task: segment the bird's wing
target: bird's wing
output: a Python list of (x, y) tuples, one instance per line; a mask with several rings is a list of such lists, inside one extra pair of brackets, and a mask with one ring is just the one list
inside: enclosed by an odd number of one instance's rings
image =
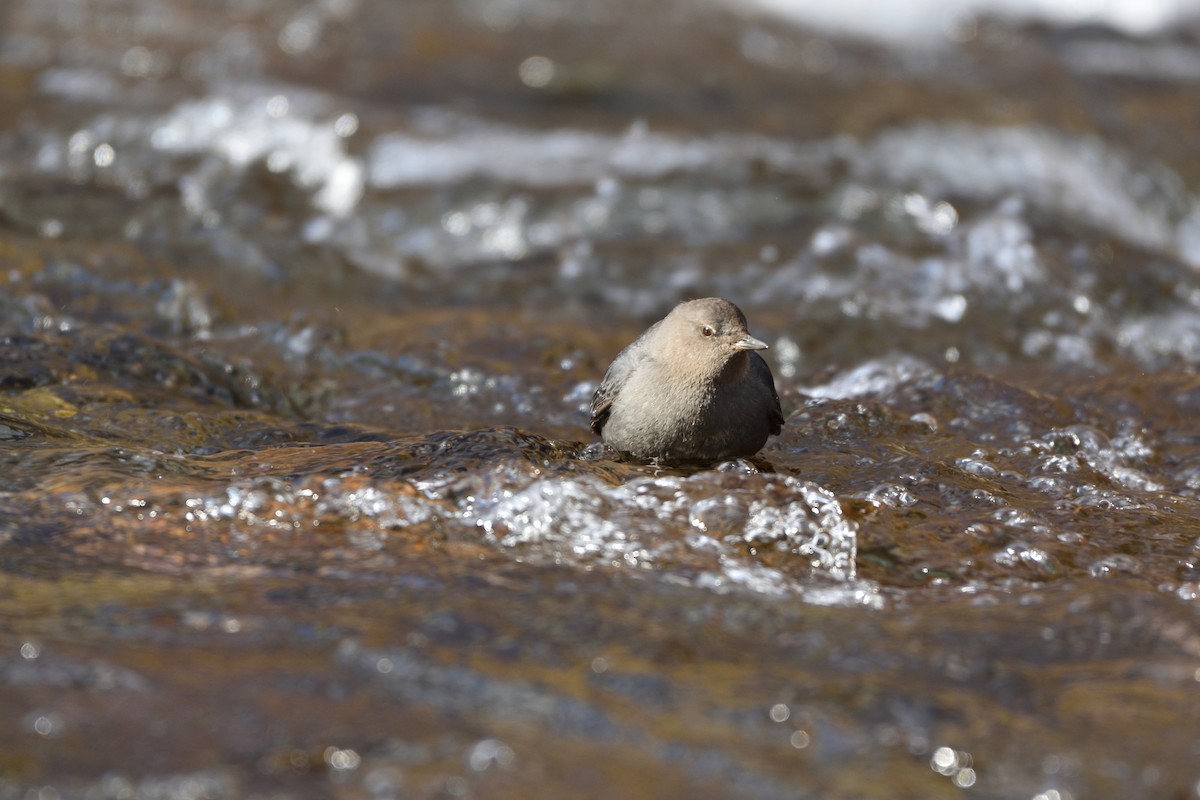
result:
[(772, 434), (778, 435), (781, 431), (784, 422), (784, 418), (771, 371), (765, 360), (756, 352), (751, 352), (751, 368), (755, 376), (770, 389), (774, 402), (769, 411), (770, 429)]
[(636, 340), (621, 351), (611, 364), (593, 397), (591, 405), (590, 427), (593, 432), (599, 435), (608, 419), (613, 402), (637, 366), (647, 358), (646, 340), (657, 327), (657, 322)]

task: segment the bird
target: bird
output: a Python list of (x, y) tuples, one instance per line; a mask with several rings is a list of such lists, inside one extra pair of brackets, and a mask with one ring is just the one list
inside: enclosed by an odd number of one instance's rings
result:
[(770, 367), (757, 351), (767, 349), (767, 344), (749, 334), (745, 314), (729, 300), (712, 297), (682, 302), (617, 355), (591, 399), (590, 427), (609, 447), (638, 459), (666, 463), (710, 463), (755, 455), (772, 435), (780, 434), (784, 420)]

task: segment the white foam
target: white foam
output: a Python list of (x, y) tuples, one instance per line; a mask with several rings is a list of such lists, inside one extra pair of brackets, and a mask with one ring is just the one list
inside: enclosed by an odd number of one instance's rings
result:
[(312, 202), (317, 209), (339, 216), (349, 214), (363, 197), (364, 171), (362, 163), (347, 153), (344, 139), (336, 131), (336, 119), (319, 121), (292, 107), (281, 94), (238, 99), (226, 96), (215, 96), (179, 104), (152, 126), (151, 143), (158, 150), (173, 153), (213, 153), (239, 171), (263, 159), (272, 169), (290, 174), (299, 186), (313, 191)]
[(783, 173), (804, 172), (823, 162), (823, 152), (794, 143), (755, 135), (718, 135), (701, 138), (681, 138), (649, 131), (639, 124), (618, 136), (571, 129), (539, 131), (469, 120), (440, 120), (432, 130), (397, 132), (383, 135), (374, 141), (367, 158), (367, 179), (371, 186), (384, 189), (455, 183), (474, 178), (498, 180), (529, 186), (557, 186), (589, 184), (618, 177), (657, 178), (677, 172), (732, 173), (749, 169), (755, 164), (764, 164)]
[(736, 11), (759, 11), (830, 33), (872, 39), (898, 46), (924, 46), (941, 41), (962, 41), (978, 16), (994, 16), (1016, 20), (1035, 20), (1062, 26), (1093, 24), (1107, 25), (1132, 35), (1148, 35), (1196, 15), (1196, 4), (1187, 0), (844, 0), (834, 3), (822, 3), (809, 0), (712, 0)]

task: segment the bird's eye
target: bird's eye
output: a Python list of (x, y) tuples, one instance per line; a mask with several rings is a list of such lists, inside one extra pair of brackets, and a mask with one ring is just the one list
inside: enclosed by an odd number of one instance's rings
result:
[(713, 327), (705, 325), (702, 329), (702, 334), (706, 337), (710, 337), (715, 335), (715, 331)]

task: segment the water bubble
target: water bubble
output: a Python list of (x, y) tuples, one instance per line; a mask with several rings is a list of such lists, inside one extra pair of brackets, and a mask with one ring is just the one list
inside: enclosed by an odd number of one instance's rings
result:
[(957, 225), (959, 217), (956, 207), (945, 201), (939, 201), (934, 206), (925, 221), (924, 226), (925, 230), (930, 233), (940, 235), (948, 234)]
[(74, 132), (68, 140), (67, 147), (68, 154), (75, 156), (81, 156), (93, 148), (94, 138), (94, 134), (89, 130), (84, 129)]
[(287, 115), (289, 111), (290, 104), (287, 96), (281, 94), (270, 97), (266, 102), (265, 107), (267, 115), (275, 119), (279, 119)]
[(853, 241), (853, 230), (847, 226), (839, 225), (831, 226), (827, 225), (820, 228), (814, 233), (808, 246), (813, 254), (819, 257), (826, 257), (843, 248)]
[(784, 62), (783, 55), (785, 51), (780, 39), (763, 29), (755, 26), (747, 28), (740, 37), (739, 48), (742, 56), (747, 60), (775, 66), (782, 66)]
[(333, 747), (327, 747), (323, 754), (325, 762), (333, 769), (339, 771), (349, 771), (357, 769), (361, 763), (361, 756), (355, 751), (351, 749), (344, 749)]
[(106, 168), (112, 165), (115, 157), (115, 151), (112, 145), (107, 143), (102, 143), (95, 148), (93, 155), (93, 160), (95, 165), (99, 168)]
[(482, 772), (494, 765), (502, 767), (511, 766), (515, 760), (515, 752), (507, 745), (498, 739), (485, 739), (474, 745), (469, 752), (467, 758), (470, 768), (477, 772)]
[(941, 774), (950, 774), (957, 768), (957, 755), (953, 749), (948, 747), (943, 746), (936, 749), (931, 758), (931, 768), (935, 771)]
[(964, 768), (959, 770), (954, 776), (953, 783), (960, 788), (969, 788), (975, 784), (977, 778), (975, 770), (971, 768)]
[(148, 48), (141, 46), (135, 46), (128, 49), (121, 57), (120, 66), (123, 73), (131, 77), (145, 77), (150, 74), (153, 63), (153, 56)]
[(481, 18), (485, 25), (493, 31), (499, 33), (509, 32), (515, 28), (520, 19), (520, 0), (485, 0), (481, 13)]
[(358, 131), (359, 125), (359, 120), (358, 116), (352, 113), (345, 113), (338, 116), (333, 123), (333, 130), (336, 135), (341, 138), (348, 138), (354, 135)]
[(555, 75), (556, 69), (553, 62), (542, 56), (531, 56), (522, 61), (518, 68), (518, 76), (525, 85), (532, 88), (542, 88), (550, 84)]
[(793, 377), (797, 374), (802, 355), (800, 346), (797, 342), (786, 336), (782, 336), (775, 340), (772, 346), (775, 363), (781, 375), (788, 378)]
[(287, 23), (280, 32), (277, 42), (281, 50), (290, 55), (301, 55), (311, 50), (319, 40), (322, 26), (319, 19), (311, 15), (298, 16)]
[(1094, 561), (1088, 568), (1088, 573), (1094, 577), (1107, 577), (1121, 573), (1135, 575), (1141, 573), (1141, 566), (1135, 557), (1123, 554), (1112, 554)]
[(966, 312), (968, 305), (968, 299), (962, 294), (957, 294), (939, 299), (935, 304), (934, 310), (937, 315), (948, 322), (955, 323), (961, 321)]
[(44, 712), (36, 711), (27, 715), (24, 720), (25, 726), (28, 730), (42, 737), (55, 737), (62, 734), (64, 726), (63, 718), (55, 712)]

